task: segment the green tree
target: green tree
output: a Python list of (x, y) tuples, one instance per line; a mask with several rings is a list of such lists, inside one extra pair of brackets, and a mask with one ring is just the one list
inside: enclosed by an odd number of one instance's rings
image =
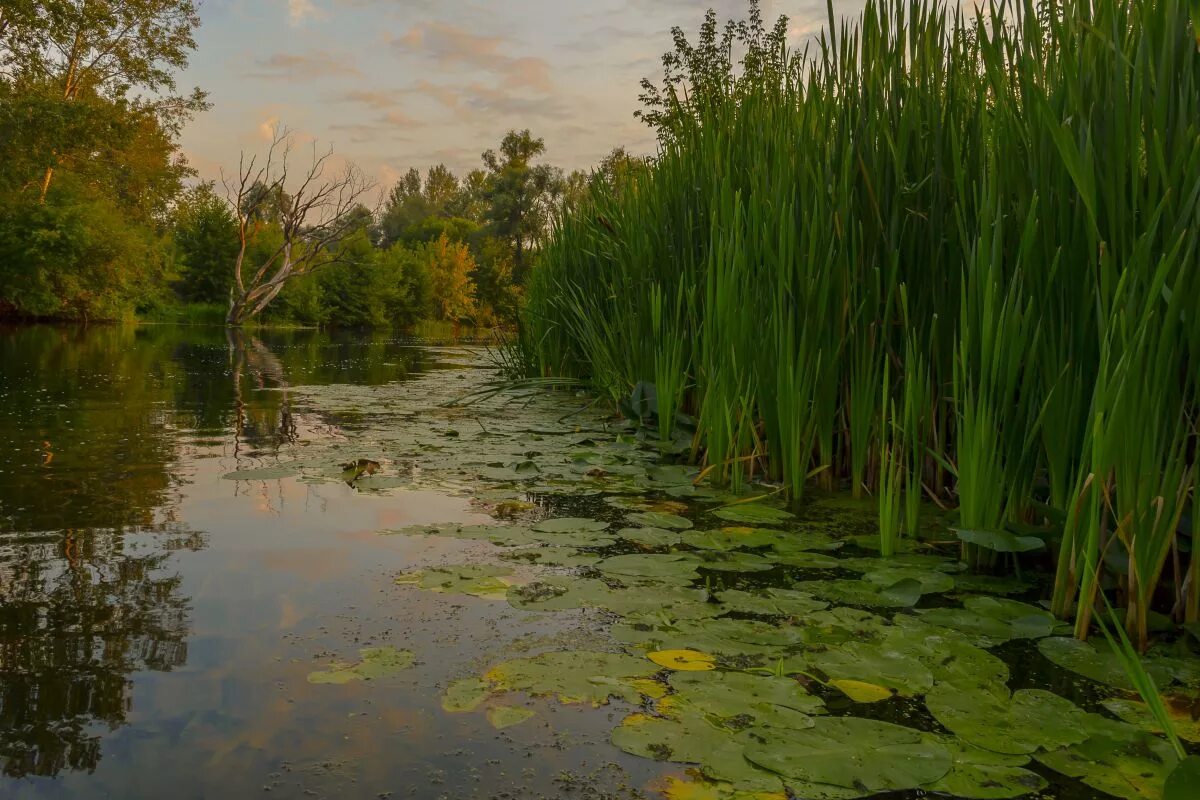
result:
[(421, 251), (429, 279), (431, 307), (436, 317), (443, 320), (458, 321), (471, 315), (476, 311), (474, 286), (470, 277), (476, 265), (468, 247), (462, 243), (452, 241), (444, 235), (437, 240), (423, 246)]
[[(117, 102), (137, 90), (159, 98), (152, 103), (160, 118), (160, 124), (176, 133), (188, 115), (204, 106), (204, 96), (197, 90), (188, 98), (175, 97), (174, 72), (186, 66), (189, 52), (195, 47), (193, 32), (200, 23), (194, 0), (42, 0), (29, 8), (22, 3), (15, 3), (12, 24), (17, 33), (4, 41), (11, 72), (19, 79), (51, 87), (62, 103), (70, 103), (86, 93)], [(52, 148), (44, 164), (39, 195), (44, 200), (64, 151)]]
[(487, 205), (485, 215), (493, 234), (509, 242), (513, 252), (513, 278), (516, 283), (522, 284), (527, 268), (527, 251), (539, 242), (547, 230), (554, 205), (561, 194), (563, 181), (561, 171), (549, 165), (532, 163), (545, 152), (544, 139), (534, 137), (528, 129), (522, 131), (510, 130), (501, 143), (499, 151), (487, 150), (482, 157), (488, 172), (487, 187), (484, 194)]
[(238, 232), (237, 221), (225, 202), (214, 193), (212, 183), (202, 183), (184, 195), (175, 208), (172, 221), (179, 275), (176, 289), (182, 299), (189, 302), (222, 303), (228, 300), (232, 282), (229, 266), (237, 256), (238, 244)]

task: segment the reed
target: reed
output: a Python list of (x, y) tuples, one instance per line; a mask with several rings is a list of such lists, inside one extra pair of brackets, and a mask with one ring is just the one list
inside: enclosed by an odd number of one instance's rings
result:
[[(697, 419), (693, 456), (733, 486), (761, 477), (782, 482), (798, 503), (811, 480), (880, 494), (884, 535), (894, 535), (897, 508), (908, 535), (917, 535), (923, 494), (957, 507), (960, 529), (998, 530), (1016, 525), (1063, 525), (1052, 608), (1087, 635), (1102, 584), (1126, 610), (1125, 631), (1141, 649), (1147, 646), (1146, 614), (1156, 604), (1182, 621), (1198, 616), (1194, 520), (1200, 373), (1200, 269), (1200, 53), (1185, 0), (1063, 0), (995, 2), (978, 12), (931, 0), (871, 0), (856, 20), (835, 19), (805, 51), (778, 54), (783, 65), (684, 113), (651, 166), (614, 185), (597, 182), (588, 198), (560, 219), (530, 282), (521, 342), (529, 362), (543, 375), (581, 376), (615, 400), (644, 380), (657, 385), (660, 423), (683, 409)], [(988, 552), (967, 553), (982, 569), (1001, 566)]]

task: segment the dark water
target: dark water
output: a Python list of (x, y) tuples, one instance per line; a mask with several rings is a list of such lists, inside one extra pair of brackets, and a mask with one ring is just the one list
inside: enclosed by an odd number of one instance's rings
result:
[[(479, 715), (446, 715), (439, 706), (439, 689), (452, 679), (478, 673), (480, 655), (532, 637), (572, 637), (571, 614), (538, 616), (470, 598), (397, 591), (395, 573), (477, 546), (467, 542), (376, 536), (376, 530), (427, 522), (484, 521), (465, 500), (422, 490), (370, 497), (338, 483), (310, 484), (290, 479), (234, 483), (220, 477), (271, 453), (339, 433), (336, 421), (292, 399), (285, 387), (302, 384), (394, 382), (444, 365), (438, 352), (390, 338), (279, 332), (230, 341), (221, 329), (152, 326), (0, 329), (0, 797), (526, 797), (620, 793), (647, 780), (655, 768), (606, 745), (607, 732), (623, 714), (548, 706), (537, 722), (497, 734)], [(309, 685), (305, 676), (334, 656), (347, 657), (370, 645), (392, 645), (416, 652), (419, 664), (396, 678), (335, 687)]]

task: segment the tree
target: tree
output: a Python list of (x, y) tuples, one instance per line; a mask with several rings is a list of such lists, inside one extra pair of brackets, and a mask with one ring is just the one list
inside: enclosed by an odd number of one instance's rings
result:
[(475, 268), (475, 263), (468, 247), (462, 243), (452, 241), (445, 235), (423, 247), (422, 253), (429, 279), (431, 304), (438, 319), (458, 321), (473, 314), (475, 310), (474, 288), (471, 279), (471, 274)]
[(561, 171), (544, 164), (535, 165), (531, 162), (545, 151), (544, 139), (536, 138), (527, 129), (519, 132), (512, 129), (503, 139), (499, 151), (487, 150), (482, 157), (489, 174), (484, 197), (487, 203), (485, 215), (495, 235), (510, 242), (513, 249), (513, 275), (515, 283), (522, 284), (527, 267), (526, 251), (537, 244), (547, 229), (554, 204), (561, 193), (563, 181)]
[[(60, 102), (70, 103), (86, 92), (113, 101), (125, 99), (132, 90), (140, 89), (160, 99), (150, 103), (160, 115), (160, 123), (175, 133), (187, 116), (205, 106), (204, 95), (197, 90), (188, 98), (174, 97), (174, 71), (186, 67), (189, 52), (196, 47), (192, 33), (200, 23), (194, 0), (42, 0), (31, 5), (17, 1), (5, 14), (3, 47), (6, 61), (17, 77), (31, 83), (43, 83), (52, 86)], [(59, 162), (59, 152), (50, 152), (40, 183), (40, 199), (44, 201)]]
[[(759, 0), (749, 0), (749, 16), (743, 20), (729, 20), (720, 32), (715, 11), (709, 9), (701, 26), (696, 44), (691, 44), (680, 27), (672, 27), (673, 49), (662, 57), (663, 77), (659, 86), (647, 78), (641, 81), (642, 93), (639, 98), (645, 108), (635, 112), (635, 116), (655, 130), (661, 142), (665, 144), (673, 140), (684, 125), (695, 124), (703, 110), (738, 95), (748, 86), (781, 82), (790, 66), (786, 53), (788, 18), (782, 15), (770, 30), (766, 28)], [(736, 47), (744, 52), (740, 74), (735, 68), (733, 52)]]
[[(332, 148), (320, 153), (314, 143), (310, 165), (299, 177), (290, 196), (285, 190), (290, 178), (290, 162), (295, 140), (285, 128), (277, 128), (265, 158), (260, 164), (257, 156), (241, 159), (237, 179), (224, 180), (228, 204), (238, 219), (239, 250), (233, 266), (234, 287), (226, 320), (228, 325), (237, 326), (262, 312), (290, 280), (342, 261), (341, 250), (333, 246), (364, 222), (357, 208), (376, 187), (353, 163), (335, 171), (331, 166)], [(255, 186), (261, 183), (269, 187), (265, 197), (281, 197), (279, 220), (280, 243), (266, 258), (251, 266), (253, 273), (246, 275), (247, 255), (262, 224), (256, 217), (257, 208), (246, 203)]]
[(232, 278), (229, 266), (236, 259), (238, 251), (238, 222), (225, 201), (216, 195), (212, 183), (202, 183), (185, 194), (176, 207), (172, 216), (172, 223), (179, 273), (177, 290), (182, 300), (191, 302), (220, 303), (227, 301), (232, 287)]

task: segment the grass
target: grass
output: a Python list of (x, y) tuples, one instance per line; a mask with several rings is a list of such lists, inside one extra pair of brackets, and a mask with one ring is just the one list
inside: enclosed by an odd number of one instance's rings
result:
[[(1200, 59), (1189, 9), (1182, 0), (1058, 0), (993, 4), (976, 13), (938, 2), (873, 0), (856, 20), (837, 20), (805, 51), (786, 54), (790, 67), (777, 82), (737, 88), (674, 128), (654, 164), (616, 185), (598, 184), (587, 201), (560, 220), (529, 285), (522, 357), (538, 375), (583, 377), (615, 400), (643, 381), (659, 386), (660, 418), (674, 408), (696, 416), (695, 458), (731, 484), (763, 476), (782, 482), (799, 503), (810, 480), (886, 495), (881, 524), (893, 536), (897, 517), (915, 535), (924, 493), (957, 510), (961, 529), (1062, 526), (1052, 606), (1085, 634), (1102, 584), (1127, 611), (1126, 631), (1140, 649), (1149, 643), (1146, 612), (1156, 605), (1182, 622), (1199, 614), (1192, 529), (1183, 523), (1195, 505), (1200, 329), (1195, 308), (1200, 279)], [(994, 553), (968, 553), (980, 569), (1000, 566)]]

